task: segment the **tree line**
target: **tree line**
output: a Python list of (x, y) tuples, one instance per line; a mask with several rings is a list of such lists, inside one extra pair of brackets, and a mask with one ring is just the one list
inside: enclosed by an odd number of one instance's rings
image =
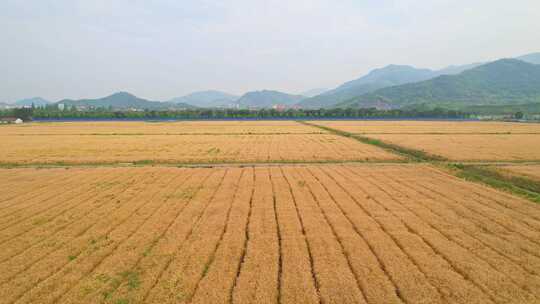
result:
[(290, 119), (355, 118), (433, 118), (462, 119), (471, 117), (470, 113), (440, 108), (418, 110), (412, 109), (387, 109), (389, 110), (370, 108), (346, 109), (333, 108), (329, 109), (289, 109), (285, 110), (267, 109), (197, 109), (175, 110), (152, 110), (130, 111), (115, 110), (108, 108), (100, 108), (89, 110), (78, 110), (74, 108), (60, 110), (54, 106), (17, 109), (12, 109), (0, 111), (0, 116), (11, 116), (20, 118), (24, 120), (38, 119), (43, 120), (90, 119), (183, 119)]

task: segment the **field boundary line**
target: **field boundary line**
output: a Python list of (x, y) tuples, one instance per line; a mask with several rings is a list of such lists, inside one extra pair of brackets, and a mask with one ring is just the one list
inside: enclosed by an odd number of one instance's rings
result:
[(455, 172), (457, 176), (465, 180), (484, 184), (500, 190), (514, 194), (527, 199), (530, 201), (540, 204), (540, 182), (534, 180), (523, 175), (509, 173), (508, 176), (488, 167), (485, 165), (470, 165), (462, 163), (448, 165), (449, 169)]
[(258, 166), (285, 165), (304, 164), (308, 165), (313, 164), (344, 164), (349, 163), (384, 164), (402, 164), (407, 162), (402, 159), (371, 159), (359, 158), (357, 159), (351, 159), (341, 160), (337, 159), (321, 160), (314, 160), (296, 159), (286, 160), (280, 159), (272, 160), (250, 161), (236, 161), (232, 160), (224, 161), (219, 160), (204, 162), (199, 162), (195, 161), (191, 162), (172, 161), (150, 160), (126, 161), (98, 162), (85, 162), (81, 163), (71, 162), (44, 162), (22, 163), (4, 162), (0, 161), (0, 169), (36, 168), (40, 169), (61, 168), (84, 168), (107, 167), (189, 167), (197, 168), (204, 167), (210, 168), (220, 166)]
[[(522, 212), (511, 207), (506, 206), (496, 199), (492, 198), (476, 193), (472, 189), (468, 189), (478, 196), (470, 198), (478, 205), (494, 212), (499, 212), (503, 210), (507, 212), (504, 216), (509, 218), (529, 230), (535, 231), (539, 229), (540, 221), (536, 216)], [(460, 205), (465, 208), (476, 214), (477, 214), (502, 227), (514, 233), (521, 234), (501, 223), (488, 214), (484, 214), (477, 210), (464, 205)], [(450, 197), (445, 196), (435, 189), (420, 185), (423, 188), (456, 203), (460, 202)], [(522, 218), (525, 216), (529, 216), (531, 220), (538, 223), (538, 225), (532, 225)], [(485, 202), (485, 200), (491, 201), (494, 203)], [(526, 239), (530, 237), (522, 236)], [(440, 180), (442, 178), (435, 177)]]
[[(298, 123), (322, 129), (336, 135), (355, 139), (363, 143), (373, 145), (399, 155), (404, 156), (411, 162), (427, 162), (445, 169), (453, 175), (466, 181), (484, 184), (492, 188), (519, 196), (535, 203), (540, 203), (540, 183), (531, 179), (516, 174), (512, 177), (506, 177), (502, 174), (488, 168), (485, 168), (487, 164), (514, 164), (518, 163), (531, 164), (540, 164), (539, 160), (520, 160), (484, 161), (453, 161), (444, 157), (419, 150), (401, 146), (365, 136), (365, 134), (352, 133), (304, 121), (297, 121)], [(530, 185), (534, 185), (535, 190), (531, 190)]]
[(411, 161), (421, 162), (428, 161), (445, 161), (449, 160), (441, 156), (428, 153), (424, 151), (419, 150), (405, 147), (375, 139), (358, 134), (356, 134), (336, 129), (304, 121), (296, 121), (299, 123), (310, 126), (318, 128), (329, 132), (335, 135), (351, 138), (366, 144), (373, 145), (398, 155), (403, 156), (407, 158)]

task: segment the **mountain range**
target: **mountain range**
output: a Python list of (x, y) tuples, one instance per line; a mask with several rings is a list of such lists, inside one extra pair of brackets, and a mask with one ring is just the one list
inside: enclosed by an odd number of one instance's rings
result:
[[(373, 70), (366, 75), (354, 80), (345, 83), (334, 89), (313, 97), (305, 99), (299, 103), (299, 106), (306, 108), (325, 108), (346, 104), (345, 102), (353, 98), (388, 87), (397, 86), (432, 79), (444, 75), (456, 75), (468, 70), (481, 66), (486, 63), (473, 63), (470, 64), (450, 66), (439, 70), (421, 69), (405, 65), (391, 65), (378, 69)], [(535, 64), (540, 64), (540, 53), (533, 53), (515, 58), (520, 60)]]
[(213, 90), (203, 91), (195, 92), (181, 97), (173, 98), (167, 102), (178, 104), (186, 104), (198, 107), (210, 108), (215, 107), (229, 107), (234, 104), (239, 97), (234, 95), (218, 91)]
[(255, 108), (269, 108), (276, 105), (280, 105), (291, 106), (296, 104), (305, 98), (304, 96), (300, 95), (294, 95), (281, 92), (277, 91), (267, 90), (262, 90), (260, 91), (255, 91), (249, 92), (240, 97), (236, 102), (242, 107)]
[(442, 75), (429, 80), (384, 88), (359, 96), (337, 105), (339, 107), (364, 107), (395, 108), (422, 104), (432, 106), (438, 105), (453, 108), (474, 105), (505, 104), (533, 103), (540, 102), (540, 65), (530, 63), (516, 59), (502, 59), (493, 62), (481, 65), (463, 72), (457, 75)]
[(77, 106), (75, 107), (91, 107), (100, 108), (98, 107), (106, 108), (111, 107), (115, 109), (128, 109), (132, 108), (137, 109), (162, 110), (173, 109), (182, 109), (193, 108), (195, 107), (184, 103), (176, 103), (152, 101), (140, 98), (129, 93), (125, 92), (118, 92), (106, 97), (95, 99), (85, 99), (75, 100), (65, 99), (58, 102), (55, 104), (62, 104), (67, 107)]
[[(163, 102), (146, 100), (125, 92), (119, 92), (103, 98), (74, 100), (66, 99), (56, 102), (67, 106), (90, 107), (111, 107), (115, 109), (148, 109), (155, 110), (192, 108), (196, 107), (207, 108), (270, 108), (277, 105), (306, 108), (358, 107), (398, 108), (423, 104), (428, 105), (460, 106), (499, 104), (519, 104), (540, 102), (537, 98), (537, 70), (540, 65), (540, 53), (533, 53), (510, 59), (505, 59), (492, 62), (450, 66), (440, 70), (421, 69), (406, 65), (390, 65), (374, 70), (359, 78), (346, 82), (332, 90), (318, 89), (310, 90), (297, 95), (271, 90), (251, 91), (239, 97), (235, 95), (213, 90), (196, 92)], [(34, 97), (0, 105), (0, 107), (27, 106), (43, 106), (52, 103), (40, 97)]]

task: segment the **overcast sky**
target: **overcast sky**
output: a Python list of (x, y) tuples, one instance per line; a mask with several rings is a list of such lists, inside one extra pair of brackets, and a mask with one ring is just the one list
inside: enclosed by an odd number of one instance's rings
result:
[(101, 97), (117, 91), (127, 91), (151, 100), (164, 100), (199, 90), (215, 89), (237, 94), (250, 90), (272, 89), (295, 93), (319, 87), (331, 87), (358, 77), (372, 69), (393, 63), (432, 68), (510, 57), (540, 51), (540, 0), (397, 0), (393, 1), (341, 0), (229, 0), (223, 1), (139, 0), (0, 0), (0, 101), (13, 101), (21, 98), (39, 96), (55, 101), (64, 98), (88, 98)]

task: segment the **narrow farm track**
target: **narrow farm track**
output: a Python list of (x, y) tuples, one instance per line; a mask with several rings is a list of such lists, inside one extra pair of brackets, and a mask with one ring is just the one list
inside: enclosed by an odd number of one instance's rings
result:
[[(427, 164), (348, 165), (328, 164), (322, 165), (237, 166), (211, 168), (123, 167), (52, 169), (0, 169), (0, 176), (6, 180), (0, 187), (0, 224), (0, 303), (306, 303), (540, 303), (540, 206), (502, 192), (455, 178)], [(267, 151), (257, 151), (253, 158), (282, 153), (272, 142)], [(30, 190), (10, 189), (11, 185), (22, 185)], [(309, 145), (319, 145), (314, 138)], [(336, 154), (344, 148), (336, 146)]]

